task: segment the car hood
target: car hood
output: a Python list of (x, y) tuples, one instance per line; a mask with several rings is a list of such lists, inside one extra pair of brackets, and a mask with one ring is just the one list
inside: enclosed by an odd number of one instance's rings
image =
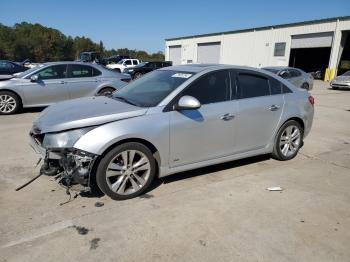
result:
[(58, 132), (66, 130), (99, 125), (128, 118), (140, 116), (146, 113), (148, 108), (143, 108), (135, 106), (111, 98), (100, 96), (102, 97), (93, 97), (81, 98), (58, 103), (49, 107), (42, 112), (34, 122), (33, 128), (35, 128), (37, 132), (41, 133)]
[(338, 76), (332, 81), (342, 82), (347, 81), (345, 82), (350, 82), (350, 76)]

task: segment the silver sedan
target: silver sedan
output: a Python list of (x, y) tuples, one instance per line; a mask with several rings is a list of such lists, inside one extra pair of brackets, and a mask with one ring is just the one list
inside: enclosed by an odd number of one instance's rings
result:
[(106, 95), (110, 94), (114, 91), (121, 88), (127, 84), (126, 82), (130, 81), (130, 76), (126, 74), (121, 74), (95, 64), (90, 64), (78, 62), (54, 62), (44, 64), (28, 70), (8, 80), (0, 81), (0, 114), (12, 114), (18, 112), (23, 108), (47, 106), (60, 101), (87, 96), (102, 95)]
[(109, 97), (85, 98), (58, 103), (44, 110), (34, 123), (31, 132), (31, 143), (36, 152), (42, 155), (45, 160), (42, 169), (43, 174), (58, 175), (60, 183), (68, 188), (80, 183), (87, 190), (95, 183), (106, 195), (118, 200), (132, 198), (146, 191), (156, 176), (162, 177), (183, 171), (262, 154), (270, 154), (278, 160), (289, 160), (296, 156), (312, 126), (314, 110), (314, 99), (307, 91), (299, 88), (269, 72), (252, 68), (220, 65), (206, 65), (202, 64), (167, 67), (152, 72), (133, 82)]
[(290, 82), (296, 86), (307, 90), (311, 90), (313, 87), (313, 79), (312, 75), (307, 73), (300, 69), (291, 67), (265, 67), (263, 69), (271, 72), (285, 79)]
[(332, 80), (330, 84), (332, 88), (333, 89), (337, 89), (341, 88), (348, 89), (350, 88), (350, 70), (341, 75), (336, 77)]

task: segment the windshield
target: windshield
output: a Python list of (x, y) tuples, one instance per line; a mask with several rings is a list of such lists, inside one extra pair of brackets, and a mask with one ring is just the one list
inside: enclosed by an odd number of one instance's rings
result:
[(278, 74), (279, 70), (275, 69), (267, 68), (262, 68), (265, 70), (275, 74)]
[(19, 74), (14, 77), (16, 78), (22, 78), (27, 75), (37, 70), (44, 65), (39, 65), (37, 66), (36, 66), (32, 68), (22, 72)]
[(116, 64), (121, 64), (126, 60), (121, 60)]
[(350, 70), (346, 72), (342, 75), (345, 76), (350, 76)]
[(181, 72), (169, 70), (161, 70), (159, 71), (154, 71), (145, 75), (141, 78), (132, 82), (117, 92), (113, 93), (113, 98), (118, 99), (131, 104), (142, 107), (152, 107), (157, 105), (167, 96), (174, 90), (184, 82), (188, 79), (193, 76), (193, 73)]

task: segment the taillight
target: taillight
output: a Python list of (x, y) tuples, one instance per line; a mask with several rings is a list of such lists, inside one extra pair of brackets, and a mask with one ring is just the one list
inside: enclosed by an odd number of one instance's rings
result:
[(313, 106), (315, 102), (315, 100), (313, 96), (309, 96), (308, 99), (311, 105)]

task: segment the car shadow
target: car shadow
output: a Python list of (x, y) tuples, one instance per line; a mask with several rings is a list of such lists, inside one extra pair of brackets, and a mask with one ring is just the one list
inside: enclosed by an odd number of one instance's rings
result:
[[(163, 184), (173, 183), (184, 180), (206, 175), (211, 173), (239, 167), (261, 162), (271, 159), (271, 156), (268, 154), (264, 155), (261, 155), (233, 161), (223, 163), (209, 166), (205, 167), (177, 173), (166, 177), (160, 178), (156, 178), (151, 185), (143, 194), (138, 197), (140, 198), (152, 198), (154, 195), (148, 194)], [(92, 198), (100, 198), (104, 196), (104, 193), (100, 191), (98, 187), (93, 183), (91, 192), (81, 192), (80, 195), (81, 197)]]
[(271, 156), (268, 154), (264, 155), (261, 155), (243, 159), (232, 161), (200, 168), (182, 172), (177, 173), (166, 177), (160, 178), (155, 179), (155, 180), (150, 187), (145, 193), (149, 193), (150, 192), (158, 187), (163, 184), (173, 183), (182, 180), (190, 179), (194, 177), (198, 177), (203, 176), (208, 174), (225, 170), (239, 167), (249, 165), (255, 163), (262, 162), (271, 159)]
[(26, 108), (22, 109), (22, 111), (18, 114), (27, 113), (39, 113), (45, 109), (47, 107), (34, 107), (32, 108)]
[(327, 90), (338, 91), (350, 91), (350, 88), (340, 88), (334, 89), (330, 87), (326, 89), (329, 89)]

